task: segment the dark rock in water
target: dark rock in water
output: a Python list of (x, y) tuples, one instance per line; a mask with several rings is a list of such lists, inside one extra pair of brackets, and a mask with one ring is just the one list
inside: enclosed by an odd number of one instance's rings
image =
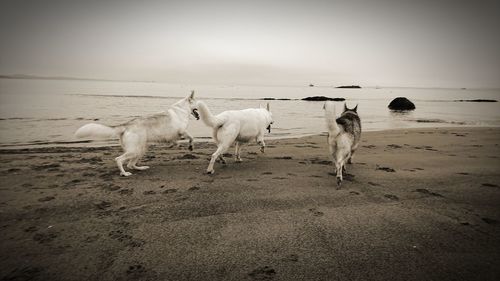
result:
[(362, 87), (358, 85), (342, 85), (344, 86), (339, 86), (335, 88), (340, 88), (355, 89), (359, 89)]
[(307, 101), (345, 101), (345, 98), (331, 98), (323, 96), (314, 96), (310, 97), (302, 98), (302, 100)]
[(420, 123), (446, 123), (446, 121), (445, 120), (437, 119), (418, 119), (414, 120), (415, 122)]
[(415, 108), (415, 106), (411, 101), (404, 97), (398, 97), (393, 100), (392, 100), (388, 106), (389, 109), (394, 110), (414, 110)]
[(314, 84), (309, 84), (309, 87), (314, 87)]
[(455, 102), (498, 102), (497, 100), (489, 99), (473, 99), (469, 100), (455, 100)]

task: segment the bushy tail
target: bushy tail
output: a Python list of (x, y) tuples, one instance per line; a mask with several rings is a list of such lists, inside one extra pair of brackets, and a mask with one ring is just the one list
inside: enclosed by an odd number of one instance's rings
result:
[(326, 101), (325, 106), (324, 104), (326, 122), (329, 134), (332, 135), (337, 135), (340, 131), (340, 129), (336, 121), (336, 112), (334, 103), (330, 101)]
[(75, 137), (80, 138), (117, 138), (120, 132), (120, 127), (111, 127), (95, 123), (89, 123), (79, 128), (75, 133)]
[(216, 116), (213, 115), (205, 103), (199, 100), (197, 104), (201, 118), (206, 125), (210, 127), (215, 128), (220, 126), (223, 124), (223, 120), (219, 120)]

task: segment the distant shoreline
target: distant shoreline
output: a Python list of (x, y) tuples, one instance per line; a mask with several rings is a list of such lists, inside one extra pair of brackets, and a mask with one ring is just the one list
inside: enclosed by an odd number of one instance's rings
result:
[(14, 75), (0, 75), (0, 79), (15, 79), (38, 80), (60, 80), (65, 81), (63, 80), (76, 81), (90, 81), (113, 82), (127, 82), (148, 83), (155, 83), (155, 81), (150, 81), (128, 80), (117, 80), (111, 79), (89, 78), (70, 77), (60, 76), (43, 76), (29, 75), (18, 74)]

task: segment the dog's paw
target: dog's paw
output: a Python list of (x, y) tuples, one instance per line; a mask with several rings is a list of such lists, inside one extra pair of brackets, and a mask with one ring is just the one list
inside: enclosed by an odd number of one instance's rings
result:
[(337, 177), (337, 189), (340, 189), (342, 181), (343, 180), (339, 177)]
[(194, 149), (194, 148), (191, 144), (188, 148), (189, 151), (193, 151)]
[(265, 147), (261, 147), (260, 149), (261, 153), (265, 153)]
[(207, 170), (206, 173), (210, 175), (213, 174), (214, 174), (214, 170), (213, 169), (211, 170)]
[(123, 172), (119, 174), (122, 176), (123, 176), (127, 177), (132, 175), (132, 173), (128, 172)]
[(235, 162), (237, 163), (241, 163), (243, 160), (240, 158), (235, 158)]

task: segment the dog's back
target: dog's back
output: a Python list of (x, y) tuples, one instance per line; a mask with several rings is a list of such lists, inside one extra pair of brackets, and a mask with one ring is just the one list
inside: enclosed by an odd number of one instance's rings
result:
[(352, 137), (352, 145), (354, 146), (358, 144), (360, 140), (361, 134), (361, 121), (358, 115), (355, 111), (351, 110), (348, 110), (343, 113), (340, 117), (336, 119), (336, 122), (341, 129), (341, 133), (343, 133), (348, 134), (351, 139)]

